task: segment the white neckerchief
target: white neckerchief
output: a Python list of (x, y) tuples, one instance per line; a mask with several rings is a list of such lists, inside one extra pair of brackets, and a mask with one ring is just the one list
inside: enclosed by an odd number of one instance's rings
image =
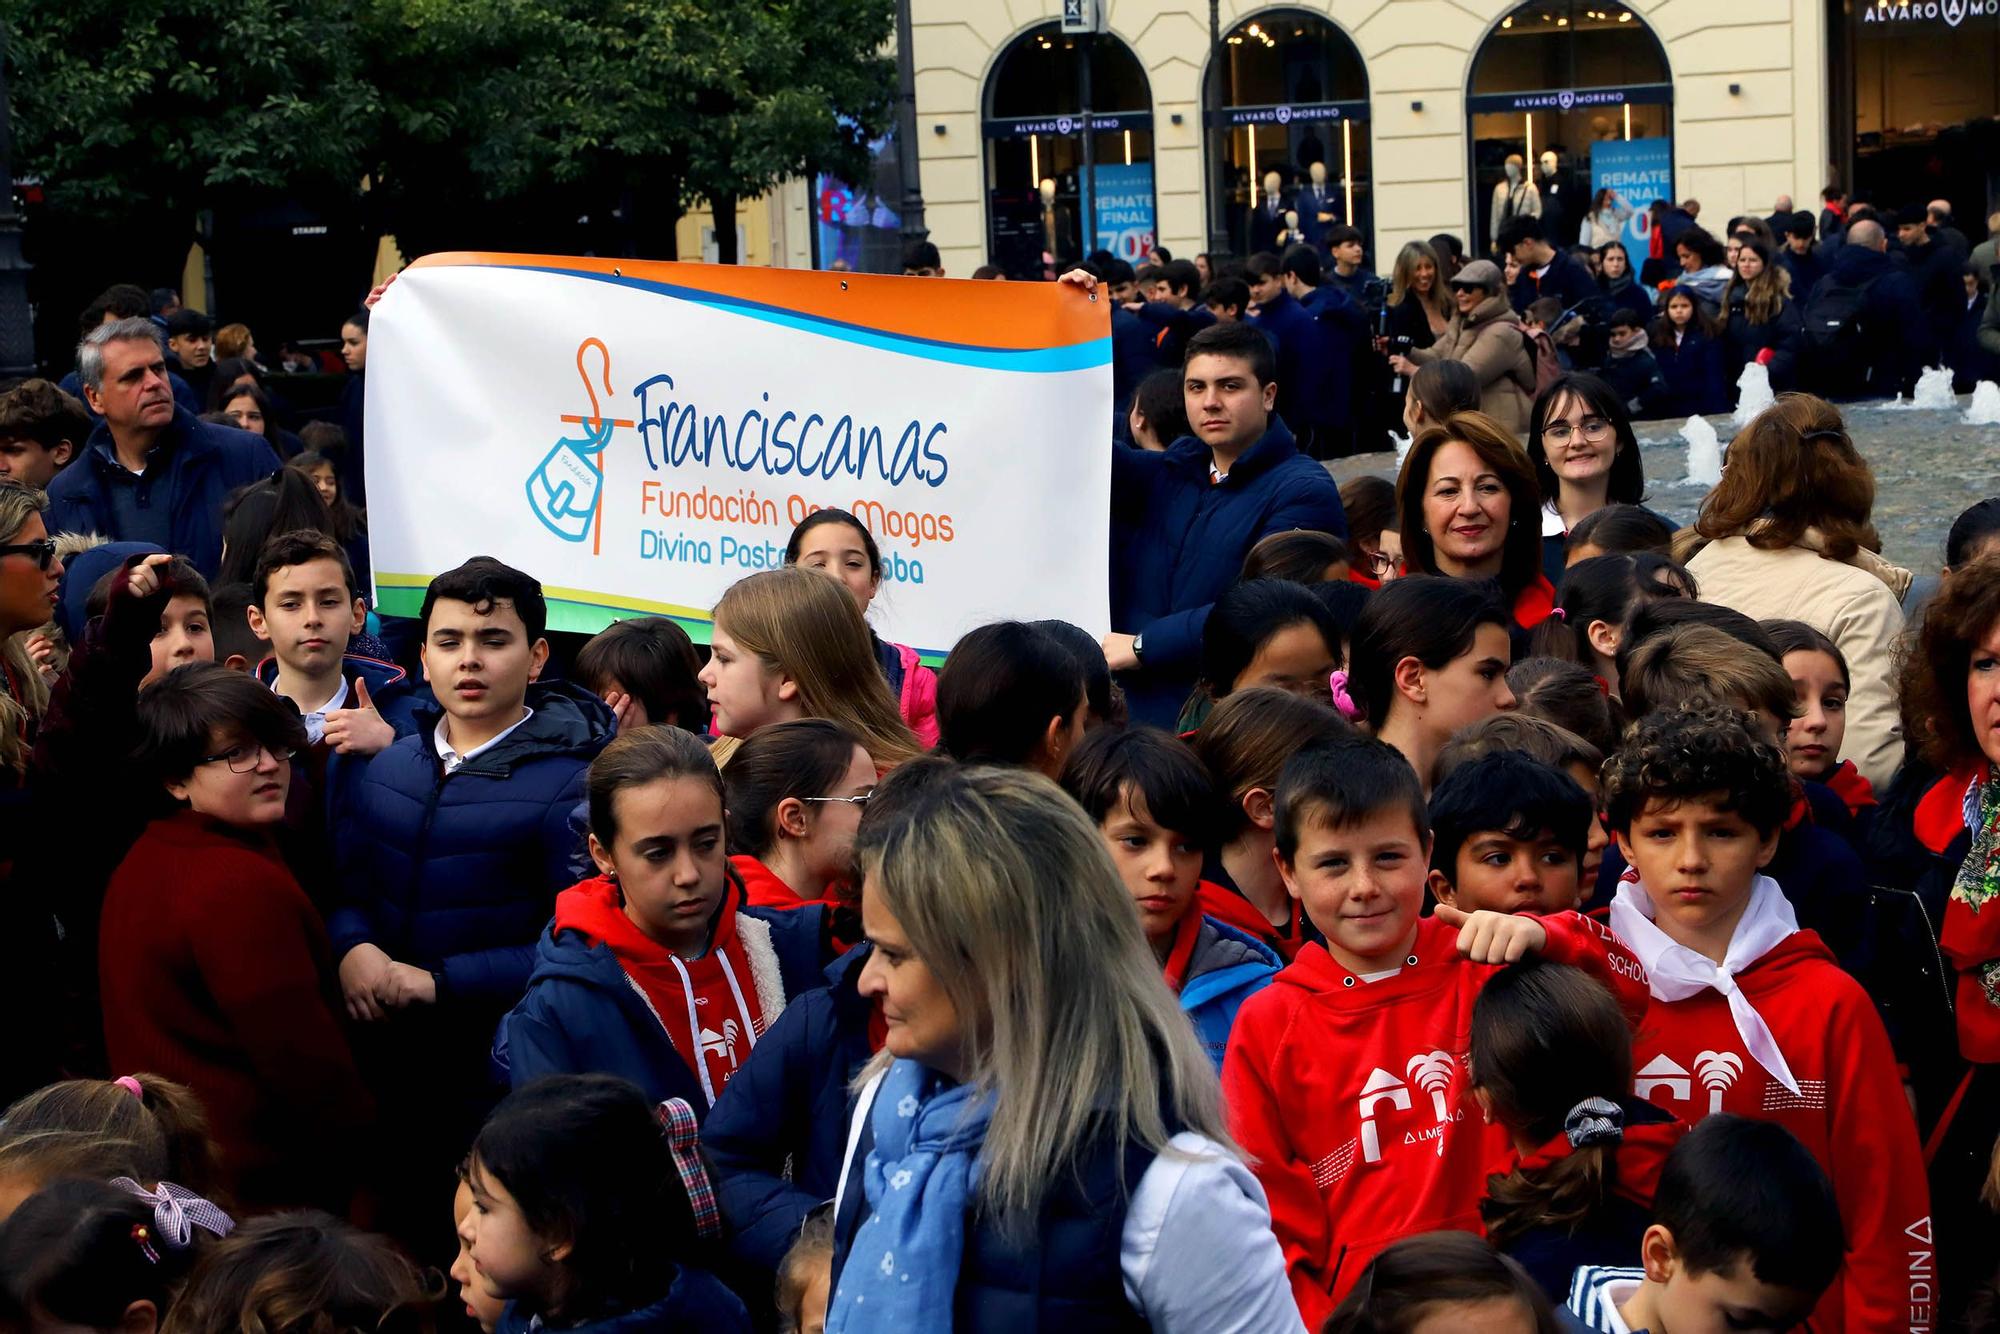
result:
[(1655, 905), (1634, 870), (1623, 875), (1610, 910), (1612, 928), (1644, 965), (1653, 997), (1671, 1004), (1712, 988), (1726, 997), (1735, 1026), (1750, 1056), (1789, 1091), (1796, 1095), (1800, 1090), (1769, 1028), (1737, 984), (1736, 978), (1799, 929), (1794, 911), (1775, 880), (1760, 874), (1754, 880), (1749, 904), (1734, 931), (1721, 964), (1673, 940), (1654, 923)]

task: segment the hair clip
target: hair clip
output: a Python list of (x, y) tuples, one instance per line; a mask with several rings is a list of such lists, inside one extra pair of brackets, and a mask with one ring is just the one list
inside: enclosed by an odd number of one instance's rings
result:
[(1566, 623), (1566, 610), (1560, 606), (1556, 606), (1550, 611), (1550, 616), (1559, 621)]
[[(199, 1227), (219, 1238), (227, 1236), (235, 1226), (228, 1214), (208, 1200), (174, 1183), (161, 1181), (156, 1190), (149, 1190), (132, 1178), (122, 1176), (112, 1179), (110, 1184), (153, 1206), (154, 1225), (160, 1238), (175, 1250), (184, 1249), (193, 1242), (193, 1228)], [(151, 1252), (149, 1232), (140, 1242), (148, 1248), (150, 1258), (157, 1260), (157, 1255)], [(135, 1237), (146, 1230), (143, 1225), (135, 1225)]]
[(1589, 1097), (1580, 1102), (1569, 1111), (1564, 1121), (1564, 1134), (1574, 1149), (1602, 1143), (1614, 1143), (1622, 1140), (1623, 1110), (1615, 1103), (1601, 1097)]
[(127, 1091), (135, 1098), (143, 1102), (144, 1096), (144, 1088), (135, 1077), (128, 1075), (119, 1077), (111, 1081), (117, 1086)]
[(1349, 673), (1343, 669), (1332, 671), (1328, 683), (1332, 704), (1343, 718), (1351, 722), (1361, 720), (1363, 712), (1353, 699), (1349, 690)]
[(144, 1223), (132, 1225), (131, 1237), (149, 1263), (157, 1265), (160, 1261), (160, 1256), (151, 1243), (149, 1230)]

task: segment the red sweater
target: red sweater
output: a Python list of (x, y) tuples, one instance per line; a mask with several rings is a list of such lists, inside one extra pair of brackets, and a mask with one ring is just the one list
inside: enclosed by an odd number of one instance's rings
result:
[(737, 928), (739, 899), (733, 890), (726, 890), (714, 921), (708, 951), (698, 959), (684, 961), (646, 935), (626, 914), (617, 885), (601, 875), (562, 892), (555, 903), (554, 932), (572, 931), (611, 950), (630, 981), (641, 989), (675, 1049), (713, 1102), (777, 1014), (766, 1015), (756, 986), (756, 975)]
[(346, 1041), (325, 929), (312, 905), (268, 837), (183, 810), (150, 823), (118, 867), (106, 890), (98, 948), (107, 1053), (115, 1073), (154, 1072), (189, 1085), (205, 1105), (229, 1185), (241, 1204), (263, 1208), (309, 1204), (345, 1210), (350, 1181), (340, 1159), (360, 1149), (355, 1136), (372, 1120), (373, 1109)]
[(1770, 1029), (1801, 1092), (1795, 1096), (1747, 1054), (1724, 996), (1711, 989), (1676, 1003), (1653, 1000), (1634, 1042), (1635, 1092), (1690, 1122), (1719, 1111), (1772, 1120), (1789, 1129), (1813, 1153), (1833, 1183), (1848, 1244), (1845, 1267), (1814, 1313), (1813, 1329), (1866, 1331), (1929, 1328), (1936, 1289), (1926, 1177), (1917, 1132), (1885, 1030), (1869, 997), (1838, 965), (1814, 932), (1800, 930), (1736, 976), (1738, 985)]
[(1212, 917), (1257, 939), (1277, 952), (1283, 961), (1289, 962), (1295, 957), (1304, 941), (1301, 931), (1301, 918), (1297, 901), (1291, 901), (1292, 918), (1287, 929), (1274, 927), (1246, 897), (1224, 886), (1205, 880), (1199, 883), (1196, 902), (1199, 915)]
[[(1266, 989), (1245, 1001), (1234, 1023), (1222, 1074), (1229, 1127), (1269, 1195), (1274, 1229), (1284, 1251), (1296, 1301), (1307, 1328), (1316, 1330), (1378, 1252), (1399, 1239), (1434, 1229), (1482, 1231), (1479, 1210), (1488, 1172), (1508, 1147), (1504, 1131), (1484, 1124), (1465, 1075), (1472, 1004), (1492, 967), (1467, 963), (1456, 951), (1457, 929), (1426, 917), (1420, 923), (1411, 958), (1397, 975), (1371, 984), (1352, 976), (1319, 945), (1309, 943)], [(1643, 969), (1605, 928), (1572, 912), (1539, 918), (1549, 933), (1544, 958), (1585, 968), (1611, 988), (1635, 1023), (1648, 1004)]]

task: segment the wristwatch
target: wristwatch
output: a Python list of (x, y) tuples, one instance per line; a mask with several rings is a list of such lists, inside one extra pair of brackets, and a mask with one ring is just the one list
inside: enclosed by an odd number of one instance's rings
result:
[(1134, 636), (1132, 644), (1132, 652), (1135, 659), (1142, 665), (1144, 656), (1143, 640), (1144, 636), (1142, 632)]

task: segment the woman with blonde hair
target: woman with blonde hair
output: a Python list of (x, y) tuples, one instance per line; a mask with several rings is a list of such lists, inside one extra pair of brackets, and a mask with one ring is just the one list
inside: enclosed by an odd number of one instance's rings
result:
[(1799, 302), (1792, 296), (1790, 272), (1775, 261), (1772, 247), (1752, 238), (1741, 245), (1735, 257), (1734, 274), (1724, 296), (1726, 374), (1732, 387), (1749, 361), (1766, 365), (1774, 390), (1790, 389), (1794, 381), (1797, 358), (1804, 334)]
[(43, 521), (48, 502), (45, 492), (10, 479), (0, 478), (0, 645), (0, 754), (0, 789), (20, 790), (35, 732), (49, 706), (49, 685), (26, 650), (24, 639), (50, 621), (64, 568)]
[(1436, 253), (1425, 241), (1412, 241), (1405, 244), (1397, 255), (1392, 272), (1387, 331), (1388, 337), (1409, 337), (1416, 348), (1428, 348), (1445, 330), (1453, 312), (1441, 266)]
[(854, 598), (836, 581), (801, 567), (790, 567), (756, 573), (731, 586), (714, 609), (710, 660), (698, 675), (714, 711), (714, 729), (724, 737), (740, 739), (771, 723), (814, 717), (829, 719), (849, 730), (883, 772), (920, 753), (922, 747), (901, 716), (875, 658), (868, 629)]
[(861, 994), (879, 999), (887, 1027), (884, 1051), (863, 1073), (837, 1203), (828, 1334), (895, 1328), (1017, 1329), (1298, 1330), (1298, 1319), (1263, 1192), (1228, 1142), (1213, 1068), (1167, 987), (1098, 829), (1051, 781), (1023, 770), (923, 760), (898, 770), (880, 788), (856, 843), (864, 874), (863, 919), (873, 949), (860, 978)]
[(1800, 620), (1832, 638), (1853, 669), (1843, 753), (1879, 791), (1894, 775), (1904, 750), (1893, 675), (1896, 642), (1905, 625), (1900, 600), (1911, 584), (1911, 573), (1883, 561), (1871, 516), (1875, 490), (1871, 469), (1853, 445), (1837, 408), (1816, 396), (1788, 392), (1732, 439), (1722, 479), (1703, 501), (1692, 532), (1677, 540), (1676, 554), (1696, 578), (1704, 601), (1726, 606), (1757, 620)]

